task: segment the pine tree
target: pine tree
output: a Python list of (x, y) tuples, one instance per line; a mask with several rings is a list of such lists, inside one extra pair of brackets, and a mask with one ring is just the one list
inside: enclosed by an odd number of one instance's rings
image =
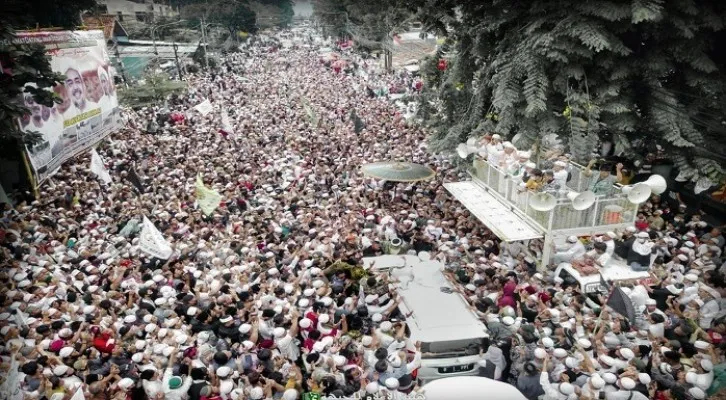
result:
[[(726, 3), (714, 0), (697, 2), (690, 0), (604, 0), (596, 2), (565, 0), (554, 2), (525, 2), (494, 0), (457, 3), (450, 0), (412, 0), (401, 3), (411, 10), (415, 9), (428, 29), (446, 37), (447, 42), (421, 70), (426, 79), (421, 114), (435, 131), (432, 143), (434, 149), (451, 149), (469, 136), (488, 130), (516, 140), (518, 148), (525, 148), (544, 136), (556, 132), (567, 144), (577, 160), (586, 162), (602, 137), (611, 137), (617, 147), (636, 159), (657, 145), (662, 147), (678, 169), (694, 181), (707, 177), (717, 183), (724, 177), (725, 131), (723, 123), (725, 59), (715, 51), (717, 44), (725, 37)], [(449, 68), (442, 72), (435, 68), (437, 59), (449, 53)]]

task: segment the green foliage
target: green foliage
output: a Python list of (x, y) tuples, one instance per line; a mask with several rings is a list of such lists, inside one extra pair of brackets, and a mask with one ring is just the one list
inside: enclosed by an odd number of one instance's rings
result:
[(55, 28), (74, 29), (81, 24), (80, 16), (83, 11), (92, 10), (97, 6), (96, 0), (4, 0), (2, 4), (2, 11), (0, 11), (0, 20), (9, 24), (16, 29), (35, 29), (36, 27), (45, 28), (53, 27)]
[(380, 48), (382, 42), (391, 41), (391, 35), (398, 32), (404, 31), (413, 14), (396, 1), (380, 0), (371, 0), (363, 2), (354, 0), (316, 0), (313, 4), (313, 14), (324, 28), (327, 34), (336, 37), (351, 37), (357, 42), (369, 48)]
[[(55, 99), (52, 91), (48, 90), (64, 79), (51, 70), (50, 59), (46, 54), (42, 45), (18, 45), (10, 43), (15, 36), (14, 30), (7, 23), (0, 23), (0, 58), (3, 70), (0, 76), (0, 138), (13, 141), (18, 140), (29, 145), (37, 143), (41, 138), (40, 134), (33, 132), (22, 133), (19, 128), (18, 119), (30, 113), (24, 102), (23, 95), (30, 94), (36, 103), (49, 107), (53, 107)], [(34, 86), (24, 86), (30, 83)]]
[[(422, 65), (421, 72), (425, 82), (420, 113), (427, 125), (434, 130), (432, 149), (450, 150), (469, 136), (485, 130), (499, 133), (508, 138), (518, 137), (517, 147), (526, 148), (545, 135), (557, 133), (578, 161), (587, 162), (602, 137), (612, 137), (618, 149), (635, 158), (653, 151), (656, 145), (661, 146), (680, 170), (691, 175), (693, 182), (705, 176), (716, 182), (724, 177), (725, 154), (723, 121), (726, 60), (715, 50), (725, 37), (726, 3), (710, 0), (696, 3), (690, 0), (605, 0), (597, 2), (566, 0), (558, 2), (511, 2), (496, 0), (457, 2), (450, 0), (408, 0), (400, 4), (417, 12), (426, 30), (447, 36), (447, 40), (436, 55)], [(434, 67), (443, 53), (454, 54), (446, 71), (440, 72)]]
[(139, 107), (151, 104), (159, 104), (164, 102), (171, 94), (180, 93), (187, 88), (185, 82), (170, 80), (167, 74), (152, 74), (144, 77), (143, 83), (123, 90), (119, 90), (119, 100), (122, 105), (133, 107)]
[(257, 31), (256, 20), (256, 13), (251, 9), (249, 1), (236, 1), (232, 2), (224, 0), (189, 0), (182, 2), (181, 12), (182, 18), (189, 20), (194, 26), (198, 26), (203, 18), (208, 23), (214, 23), (222, 25), (229, 33), (235, 37), (239, 31), (253, 33)]

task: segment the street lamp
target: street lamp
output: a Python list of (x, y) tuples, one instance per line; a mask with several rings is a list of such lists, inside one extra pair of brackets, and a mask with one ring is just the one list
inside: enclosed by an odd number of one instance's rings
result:
[(181, 20), (175, 21), (170, 23), (153, 26), (152, 25), (151, 32), (151, 36), (155, 55), (158, 57), (158, 52), (156, 44), (155, 37), (154, 33), (156, 29), (185, 22), (187, 21), (183, 19)]

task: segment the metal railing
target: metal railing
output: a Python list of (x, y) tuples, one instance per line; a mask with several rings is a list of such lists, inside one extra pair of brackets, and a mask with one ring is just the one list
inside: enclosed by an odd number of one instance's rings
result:
[(637, 212), (637, 205), (629, 202), (616, 185), (613, 196), (597, 196), (593, 205), (584, 210), (575, 210), (572, 206), (572, 202), (566, 195), (568, 191), (582, 192), (587, 189), (588, 179), (579, 168), (573, 168), (572, 177), (568, 183), (567, 189), (553, 195), (557, 196), (557, 202), (554, 208), (548, 211), (537, 211), (530, 206), (530, 199), (536, 193), (526, 189), (521, 176), (512, 176), (484, 160), (477, 158), (474, 162), (471, 174), (474, 178), (488, 188), (490, 193), (494, 194), (503, 201), (513, 206), (519, 213), (538, 225), (544, 232), (582, 228), (595, 228), (616, 225), (634, 223)]

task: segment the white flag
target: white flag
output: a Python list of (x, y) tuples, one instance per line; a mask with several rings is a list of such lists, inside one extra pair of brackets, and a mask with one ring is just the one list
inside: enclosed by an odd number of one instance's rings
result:
[(148, 218), (144, 215), (142, 230), (140, 235), (139, 246), (140, 250), (154, 257), (166, 260), (170, 258), (173, 252), (170, 244), (165, 240), (163, 236)]
[(213, 110), (213, 107), (208, 99), (207, 99), (193, 108), (196, 110), (204, 116), (205, 116)]
[(77, 390), (71, 398), (70, 400), (85, 400), (85, 396), (83, 391), (83, 387), (82, 386), (77, 389)]
[(19, 365), (14, 356), (13, 356), (10, 362), (10, 366), (4, 381), (0, 387), (0, 399), (15, 400), (22, 400), (24, 397), (24, 393), (21, 389), (21, 383), (19, 377), (19, 370), (18, 372)]
[(103, 162), (100, 156), (95, 149), (91, 149), (91, 171), (99, 177), (104, 183), (109, 184), (112, 182), (110, 175)]
[(221, 114), (221, 118), (222, 128), (223, 131), (228, 134), (232, 134), (233, 133), (233, 129), (230, 120), (229, 116), (226, 110), (223, 110)]

